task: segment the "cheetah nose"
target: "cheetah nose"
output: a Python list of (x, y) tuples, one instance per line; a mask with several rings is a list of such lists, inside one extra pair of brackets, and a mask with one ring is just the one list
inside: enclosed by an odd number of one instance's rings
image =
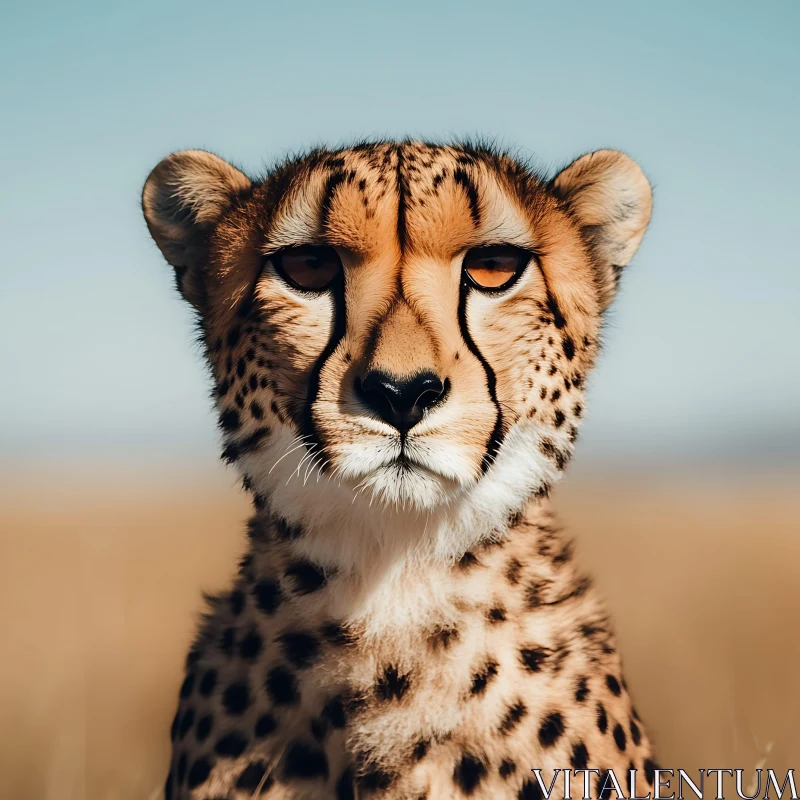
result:
[(432, 372), (421, 372), (408, 378), (399, 378), (378, 370), (371, 370), (361, 379), (356, 379), (356, 391), (363, 403), (382, 419), (404, 434), (421, 420), (425, 411), (441, 401), (447, 393), (448, 381), (444, 382)]

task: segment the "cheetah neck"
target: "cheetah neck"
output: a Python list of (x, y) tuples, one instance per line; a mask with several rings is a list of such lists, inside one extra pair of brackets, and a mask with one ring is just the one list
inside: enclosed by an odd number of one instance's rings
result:
[[(583, 582), (570, 565), (571, 545), (561, 537), (548, 498), (531, 498), (523, 511), (511, 517), (504, 526), (493, 529), (490, 536), (476, 536), (456, 554), (437, 554), (423, 541), (424, 527), (415, 547), (376, 547), (370, 568), (344, 567), (315, 559), (316, 547), (307, 541), (312, 533), (273, 514), (268, 508), (261, 511), (250, 521), (251, 549), (247, 562), (253, 582), (264, 578), (281, 580), (284, 594), (303, 607), (303, 615), (322, 620), (329, 617), (356, 626), (364, 637), (384, 637), (389, 630), (395, 635), (410, 636), (421, 630), (446, 630), (469, 609), (490, 613), (499, 585), (514, 586), (522, 580), (523, 570), (531, 584), (525, 591), (533, 606), (571, 592)], [(375, 532), (375, 536), (393, 533), (388, 525)]]

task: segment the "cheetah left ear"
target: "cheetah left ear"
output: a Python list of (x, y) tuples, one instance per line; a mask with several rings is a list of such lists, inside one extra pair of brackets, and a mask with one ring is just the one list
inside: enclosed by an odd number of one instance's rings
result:
[(627, 155), (615, 150), (599, 150), (580, 157), (558, 174), (550, 184), (557, 196), (567, 203), (577, 218), (598, 262), (600, 273), (598, 280), (603, 308), (608, 306), (616, 293), (622, 268), (629, 263), (639, 246), (650, 219), (652, 207), (652, 193), (650, 185), (641, 168)]
[(183, 297), (201, 311), (205, 294), (208, 236), (224, 215), (251, 186), (251, 181), (240, 171), (219, 157), (202, 150), (184, 150), (167, 156), (152, 170), (143, 188), (142, 199), (143, 212), (150, 232), (165, 258), (174, 267), (177, 286)]

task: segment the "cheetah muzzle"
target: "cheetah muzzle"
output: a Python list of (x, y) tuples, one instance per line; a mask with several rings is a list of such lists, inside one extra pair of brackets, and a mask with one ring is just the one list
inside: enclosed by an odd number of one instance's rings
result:
[(588, 580), (578, 571), (551, 511), (547, 492), (570, 460), (583, 413), (586, 378), (596, 358), (603, 314), (643, 236), (651, 213), (651, 188), (639, 167), (624, 154), (606, 149), (583, 156), (548, 181), (511, 156), (487, 147), (405, 141), (368, 143), (337, 151), (317, 150), (280, 164), (258, 181), (203, 150), (174, 153), (154, 168), (143, 190), (143, 209), (150, 232), (175, 273), (179, 292), (195, 309), (213, 381), (225, 459), (238, 469), (254, 502), (248, 547), (230, 591), (213, 599), (189, 655), (172, 732), (173, 751), (166, 798), (385, 798), (389, 800), (541, 797), (531, 769), (592, 769), (621, 775), (634, 768), (652, 777), (651, 747), (629, 699), (609, 622)]

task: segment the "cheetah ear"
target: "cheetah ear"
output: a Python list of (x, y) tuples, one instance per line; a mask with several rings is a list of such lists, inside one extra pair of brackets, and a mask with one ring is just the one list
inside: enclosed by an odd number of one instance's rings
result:
[(622, 270), (630, 261), (638, 248), (650, 219), (652, 207), (652, 194), (650, 184), (639, 166), (625, 154), (612, 150), (599, 150), (580, 157), (558, 174), (550, 184), (556, 194), (567, 203), (577, 218), (597, 260), (600, 273), (598, 282), (603, 308), (608, 306), (616, 293)]
[(143, 188), (142, 207), (150, 233), (166, 259), (175, 268), (176, 282), (182, 296), (198, 309), (202, 306), (204, 294), (203, 271), (206, 265), (208, 236), (222, 216), (233, 204), (238, 196), (250, 189), (251, 181), (241, 172), (217, 156), (201, 150), (184, 150), (167, 156), (151, 172)]

